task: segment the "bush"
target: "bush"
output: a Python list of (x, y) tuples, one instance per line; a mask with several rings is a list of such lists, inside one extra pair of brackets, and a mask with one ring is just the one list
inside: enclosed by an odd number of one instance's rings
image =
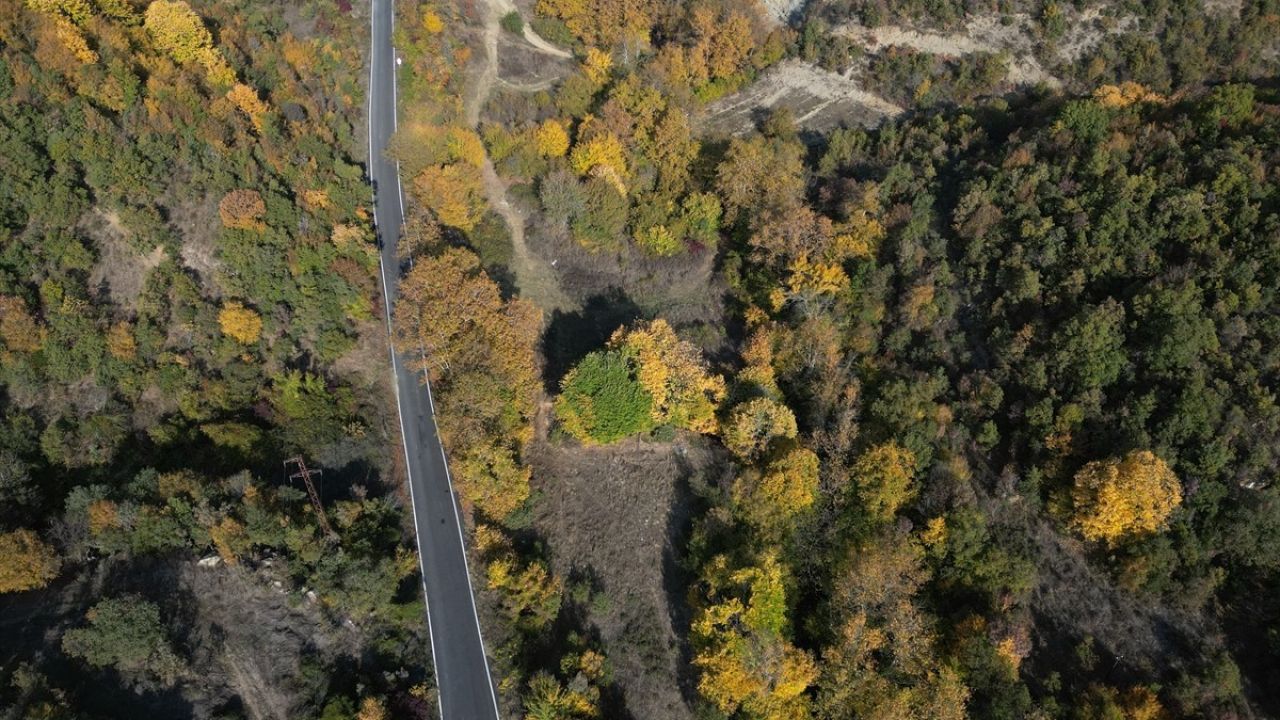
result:
[(502, 17), (500, 23), (503, 30), (516, 35), (523, 35), (524, 23), (518, 11), (513, 10)]
[(606, 444), (634, 434), (648, 431), (654, 426), (651, 414), (653, 398), (636, 379), (632, 361), (621, 351), (593, 352), (567, 374), (562, 383), (562, 393), (556, 403), (556, 415), (565, 430), (582, 442)]

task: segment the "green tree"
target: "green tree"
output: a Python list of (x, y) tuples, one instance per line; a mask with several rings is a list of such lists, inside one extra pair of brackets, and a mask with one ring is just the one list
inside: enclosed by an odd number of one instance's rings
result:
[(637, 378), (635, 364), (630, 354), (620, 350), (592, 352), (566, 375), (562, 382), (562, 391), (555, 405), (557, 418), (567, 432), (582, 442), (607, 444), (631, 435), (649, 431), (654, 425), (652, 410), (654, 399)]
[(134, 675), (156, 680), (165, 685), (172, 684), (182, 669), (182, 661), (173, 653), (157, 605), (132, 596), (102, 600), (92, 607), (86, 615), (88, 626), (68, 630), (62, 637), (62, 649), (71, 656), (82, 658), (95, 667), (111, 667), (125, 674)]

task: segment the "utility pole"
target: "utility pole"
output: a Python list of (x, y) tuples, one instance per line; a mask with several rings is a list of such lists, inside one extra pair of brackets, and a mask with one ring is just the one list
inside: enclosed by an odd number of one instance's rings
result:
[(308, 469), (302, 456), (286, 459), (284, 463), (286, 474), (290, 467), (296, 465), (299, 470), (287, 475), (290, 480), (301, 479), (306, 487), (311, 503), (316, 514), (319, 525), (329, 539), (338, 539), (329, 523), (318, 493), (312, 479), (312, 475), (319, 475), (323, 471), (317, 470), (313, 471)]

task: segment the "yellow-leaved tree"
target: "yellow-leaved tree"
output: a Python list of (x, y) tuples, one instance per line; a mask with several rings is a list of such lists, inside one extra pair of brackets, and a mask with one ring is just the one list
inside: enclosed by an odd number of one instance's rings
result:
[(562, 123), (554, 119), (547, 119), (535, 130), (534, 137), (538, 153), (544, 157), (562, 157), (567, 153), (570, 143), (569, 134)]
[(721, 434), (724, 444), (738, 456), (749, 459), (756, 457), (766, 450), (776, 438), (796, 438), (798, 430), (795, 415), (786, 405), (765, 396), (749, 400), (734, 407), (727, 422), (722, 427)]
[[(591, 175), (604, 178), (622, 194), (626, 195), (625, 179), (627, 171), (626, 151), (618, 138), (611, 132), (601, 131), (584, 140), (580, 140), (570, 155), (570, 165), (580, 175)], [(590, 121), (584, 121), (584, 127), (589, 127)]]
[(890, 442), (872, 447), (863, 453), (855, 463), (852, 473), (857, 494), (867, 514), (876, 521), (887, 522), (893, 518), (901, 506), (914, 497), (916, 490), (913, 484), (913, 477), (916, 470), (916, 459), (910, 451)]
[(60, 560), (55, 550), (44, 543), (30, 530), (21, 529), (8, 533), (0, 533), (0, 593), (20, 591), (44, 587), (57, 576)]
[(1163, 527), (1169, 517), (1182, 501), (1182, 484), (1166, 463), (1149, 450), (1132, 451), (1122, 458), (1090, 462), (1076, 474), (1072, 494), (1074, 509), (1072, 524), (1087, 540), (1104, 542), (1113, 546), (1126, 539), (1152, 534)]
[(220, 327), (223, 333), (241, 344), (252, 345), (259, 340), (263, 326), (261, 317), (258, 313), (238, 302), (232, 301), (226, 303), (220, 311), (218, 318)]
[(742, 716), (764, 720), (788, 720), (808, 716), (809, 701), (806, 691), (817, 677), (817, 666), (809, 654), (791, 644), (787, 638), (787, 611), (782, 567), (774, 554), (768, 552), (754, 565), (734, 570), (723, 555), (712, 560), (705, 574), (707, 595), (691, 626), (691, 643), (694, 649), (693, 665), (700, 671), (698, 687), (703, 696), (725, 715), (741, 712)]
[(743, 516), (766, 537), (775, 538), (789, 530), (795, 517), (812, 506), (818, 494), (820, 465), (818, 457), (812, 450), (793, 444), (777, 454), (762, 471), (748, 471), (733, 484), (734, 501)]
[(234, 82), (235, 76), (223, 57), (213, 45), (213, 39), (200, 16), (183, 0), (156, 0), (147, 7), (144, 17), (144, 25), (156, 46), (178, 63), (197, 62), (204, 66), (209, 82), (215, 85), (226, 86)]
[(702, 433), (714, 433), (717, 427), (715, 411), (725, 392), (725, 383), (722, 377), (710, 372), (700, 350), (689, 342), (680, 340), (671, 326), (665, 320), (660, 319), (615, 332), (609, 343), (611, 349), (622, 350), (636, 359), (636, 379), (653, 398), (651, 412), (654, 422), (659, 425), (669, 425)]

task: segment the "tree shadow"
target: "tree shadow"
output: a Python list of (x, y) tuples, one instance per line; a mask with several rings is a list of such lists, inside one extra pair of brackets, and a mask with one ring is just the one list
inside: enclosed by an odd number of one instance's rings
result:
[(558, 310), (553, 313), (543, 337), (542, 350), (546, 360), (543, 376), (544, 383), (548, 392), (555, 392), (563, 375), (589, 353), (602, 347), (617, 328), (641, 318), (644, 313), (621, 289), (614, 287), (587, 299), (581, 310), (568, 313)]
[(666, 532), (667, 538), (662, 560), (662, 579), (670, 623), (675, 635), (679, 640), (679, 658), (676, 677), (682, 699), (691, 710), (697, 707), (701, 696), (697, 689), (697, 677), (692, 664), (692, 649), (689, 643), (689, 634), (692, 618), (688, 592), (693, 576), (688, 569), (685, 556), (687, 542), (692, 532), (694, 516), (701, 514), (700, 502), (693, 491), (691, 484), (697, 471), (684, 453), (679, 457), (680, 475), (675, 486), (675, 497), (668, 512)]

